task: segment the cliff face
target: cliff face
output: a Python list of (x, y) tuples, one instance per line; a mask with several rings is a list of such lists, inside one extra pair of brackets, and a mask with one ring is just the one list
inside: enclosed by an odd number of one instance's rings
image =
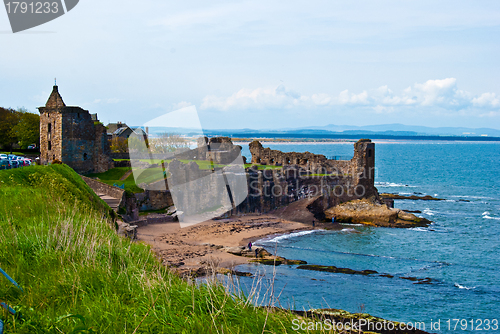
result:
[(264, 213), (269, 212), (299, 200), (307, 198), (317, 197), (310, 209), (319, 214), (318, 218), (320, 218), (322, 211), (330, 207), (349, 201), (372, 196), (378, 199), (378, 194), (375, 188), (369, 188), (367, 193), (359, 183), (357, 178), (349, 174), (345, 175), (332, 174), (328, 175), (322, 174), (314, 174), (296, 165), (282, 167), (284, 168), (280, 170), (257, 170), (256, 166), (247, 169), (248, 196), (241, 204), (231, 211), (232, 214), (251, 213)]

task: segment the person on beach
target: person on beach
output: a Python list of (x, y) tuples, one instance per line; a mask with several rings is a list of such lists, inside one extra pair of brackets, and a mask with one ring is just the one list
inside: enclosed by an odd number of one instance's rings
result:
[(315, 221), (313, 219), (312, 224), (312, 226), (315, 227)]
[(257, 247), (255, 250), (255, 257), (258, 258), (258, 253), (259, 255), (258, 249)]
[(252, 244), (250, 241), (248, 244), (248, 249), (251, 250), (252, 248)]

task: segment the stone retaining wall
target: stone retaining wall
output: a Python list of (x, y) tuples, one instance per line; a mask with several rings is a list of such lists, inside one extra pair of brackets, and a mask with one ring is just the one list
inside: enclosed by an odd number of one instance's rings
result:
[(120, 207), (124, 202), (125, 194), (125, 190), (112, 186), (91, 178), (84, 176), (81, 175), (82, 178), (91, 189), (96, 193), (104, 194), (111, 197), (115, 198), (120, 199)]

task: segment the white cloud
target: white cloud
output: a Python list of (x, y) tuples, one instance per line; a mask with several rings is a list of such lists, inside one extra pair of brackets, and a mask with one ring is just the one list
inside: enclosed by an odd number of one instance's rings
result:
[(174, 103), (172, 106), (172, 110), (175, 110), (185, 108), (193, 105), (192, 104), (192, 103), (184, 101), (180, 101), (182, 102)]
[(276, 88), (242, 89), (228, 97), (222, 97), (213, 95), (205, 96), (200, 109), (212, 109), (226, 111), (252, 109), (265, 109), (316, 108), (340, 106), (359, 107), (370, 107), (377, 113), (388, 113), (397, 111), (397, 107), (424, 108), (437, 108), (454, 111), (462, 111), (471, 109), (500, 108), (500, 97), (494, 93), (484, 93), (478, 96), (474, 96), (468, 92), (458, 89), (456, 77), (443, 79), (429, 80), (423, 83), (416, 83), (397, 94), (386, 85), (375, 89), (365, 90), (360, 93), (353, 93), (346, 89), (337, 94), (316, 93), (311, 95), (303, 95), (280, 85)]
[(472, 102), (474, 105), (483, 107), (485, 106), (494, 107), (498, 107), (500, 104), (500, 100), (498, 96), (494, 93), (484, 93), (477, 97), (472, 99)]

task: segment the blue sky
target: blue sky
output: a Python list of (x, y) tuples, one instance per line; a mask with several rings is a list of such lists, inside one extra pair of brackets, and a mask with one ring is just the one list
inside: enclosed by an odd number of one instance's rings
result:
[(178, 108), (194, 105), (205, 128), (276, 128), (336, 124), (362, 125), (396, 123), (431, 126), (500, 127), (500, 1), (186, 1), (144, 0), (140, 2), (127, 0), (82, 0), (73, 10), (56, 20), (24, 32), (12, 34), (5, 11), (0, 11), (0, 105), (6, 107), (25, 107), (32, 111), (46, 102), (56, 76), (62, 97), (68, 105), (78, 105), (98, 115), (103, 122), (118, 121), (139, 125)]

